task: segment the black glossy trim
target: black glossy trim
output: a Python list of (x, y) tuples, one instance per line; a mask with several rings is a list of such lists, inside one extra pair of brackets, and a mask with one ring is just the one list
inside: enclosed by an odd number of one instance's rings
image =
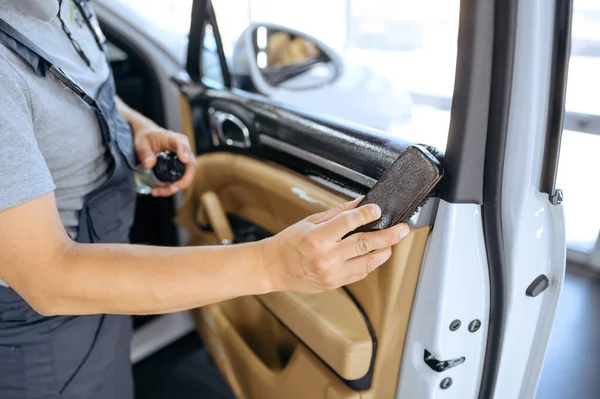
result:
[(515, 42), (517, 23), (517, 10), (518, 0), (496, 0), (494, 10), (493, 66), (491, 81), (491, 93), (489, 105), (489, 119), (485, 157), (482, 215), (490, 282), (490, 309), (486, 352), (479, 395), (480, 399), (492, 398), (495, 389), (499, 367), (506, 320), (506, 262), (504, 254), (504, 239), (502, 229), (502, 187), (512, 88), (512, 79), (515, 54)]
[(550, 80), (550, 90), (546, 139), (544, 152), (540, 185), (540, 191), (552, 196), (554, 195), (562, 135), (567, 89), (567, 84), (570, 49), (573, 0), (556, 0), (555, 4), (554, 27), (554, 33)]
[(224, 85), (224, 86), (231, 89), (231, 78), (223, 48), (222, 41), (218, 26), (214, 9), (210, 0), (194, 0), (193, 2), (188, 44), (186, 64), (186, 70), (192, 81), (197, 83), (201, 83), (202, 73), (202, 54), (205, 26), (208, 22), (211, 24), (214, 33)]
[(187, 54), (186, 69), (191, 79), (195, 82), (200, 82), (201, 78), (201, 63), (204, 25), (208, 18), (208, 4), (210, 0), (194, 0), (192, 7)]
[[(251, 135), (259, 134), (266, 135), (339, 164), (371, 178), (377, 180), (406, 148), (415, 144), (397, 137), (385, 135), (373, 130), (345, 123), (339, 123), (317, 117), (278, 103), (266, 98), (236, 90), (231, 91), (202, 88), (194, 88), (186, 92), (192, 107), (207, 110), (212, 107), (219, 110), (219, 104), (226, 104), (245, 111), (235, 115), (242, 120), (252, 120), (256, 126), (250, 127)], [(248, 155), (262, 158), (277, 151), (261, 145), (257, 138), (252, 137), (252, 149)], [(197, 134), (205, 135), (209, 127), (196, 128)], [(336, 177), (326, 173), (324, 177)], [(286, 155), (290, 162), (294, 158)], [(218, 148), (222, 150), (232, 150), (229, 148)]]
[(343, 289), (353, 302), (361, 314), (367, 326), (372, 343), (372, 354), (369, 368), (366, 375), (356, 380), (350, 380), (342, 379), (346, 385), (355, 390), (366, 390), (370, 388), (372, 384), (375, 363), (377, 354), (378, 342), (374, 328), (366, 312), (358, 300), (345, 285)]
[(270, 148), (293, 157), (303, 160), (317, 167), (324, 169), (353, 181), (360, 185), (366, 186), (372, 188), (378, 181), (348, 168), (344, 166), (331, 161), (328, 159), (291, 145), (267, 135), (259, 135), (259, 141), (263, 148)]
[[(223, 80), (225, 87), (230, 88), (232, 87), (232, 82), (226, 58), (224, 53), (224, 49), (220, 32), (218, 25), (214, 8), (211, 1), (209, 1), (208, 8), (208, 17), (213, 29), (214, 34), (222, 73)], [(198, 63), (201, 65), (201, 62)], [(203, 32), (202, 35), (203, 38)]]
[(451, 110), (451, 119), (444, 163), (446, 174), (440, 190), (440, 198), (451, 203), (470, 203), (481, 204), (483, 200), (483, 175), (491, 82), (492, 58), (494, 0), (462, 0), (460, 7), (460, 16), (457, 60), (454, 91)]
[[(182, 92), (188, 100), (192, 109), (198, 154), (219, 151), (238, 153), (264, 160), (275, 162), (307, 176), (317, 176), (331, 181), (343, 187), (359, 193), (366, 193), (370, 187), (363, 185), (282, 151), (261, 144), (260, 136), (267, 136), (343, 166), (376, 181), (406, 148), (415, 144), (395, 136), (391, 136), (365, 127), (314, 116), (258, 95), (235, 89), (229, 90), (212, 89), (203, 85), (190, 82), (180, 84)], [(239, 149), (225, 146), (221, 144), (215, 147), (211, 139), (209, 111), (212, 108), (219, 111), (222, 107), (249, 125), (252, 146), (248, 149)], [(438, 157), (443, 158), (441, 152)]]

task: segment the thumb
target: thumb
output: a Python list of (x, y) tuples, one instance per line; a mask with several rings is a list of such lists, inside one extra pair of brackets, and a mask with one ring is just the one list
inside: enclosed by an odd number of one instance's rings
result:
[(137, 154), (140, 161), (144, 168), (148, 169), (153, 167), (156, 163), (156, 155), (152, 149), (148, 140), (142, 140), (136, 147)]

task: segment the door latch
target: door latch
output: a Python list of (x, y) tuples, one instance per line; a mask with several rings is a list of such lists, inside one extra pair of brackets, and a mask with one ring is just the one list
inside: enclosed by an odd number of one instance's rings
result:
[(433, 370), (437, 372), (442, 372), (459, 365), (465, 362), (465, 357), (461, 357), (453, 359), (447, 360), (439, 360), (434, 357), (429, 351), (425, 349), (424, 352), (424, 360), (427, 365)]

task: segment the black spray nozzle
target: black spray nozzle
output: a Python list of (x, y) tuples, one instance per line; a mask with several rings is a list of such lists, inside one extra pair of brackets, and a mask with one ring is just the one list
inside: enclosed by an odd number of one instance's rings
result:
[(156, 178), (162, 182), (171, 183), (180, 179), (185, 172), (185, 164), (180, 161), (176, 153), (169, 151), (165, 151), (158, 154), (156, 164), (153, 168), (153, 172)]

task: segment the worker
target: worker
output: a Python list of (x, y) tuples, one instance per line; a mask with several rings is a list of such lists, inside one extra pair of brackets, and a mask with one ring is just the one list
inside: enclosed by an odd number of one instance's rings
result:
[(406, 224), (373, 233), (344, 236), (359, 226), (379, 218), (381, 211), (375, 204), (357, 208), (356, 201), (301, 221), (273, 237), (256, 243), (214, 247), (163, 248), (127, 244), (134, 215), (135, 196), (132, 173), (138, 161), (148, 168), (155, 164), (157, 154), (165, 150), (175, 151), (187, 168), (180, 181), (152, 190), (154, 196), (170, 196), (190, 185), (197, 165), (186, 136), (161, 128), (120, 101), (115, 94), (115, 85), (104, 50), (105, 40), (90, 4), (84, 0), (0, 0), (0, 323), (0, 399), (47, 398), (125, 399), (133, 397), (130, 357), (131, 319), (128, 315), (160, 314), (194, 308), (230, 298), (285, 290), (310, 293), (338, 287), (360, 280), (389, 258), (392, 246), (409, 232)]

